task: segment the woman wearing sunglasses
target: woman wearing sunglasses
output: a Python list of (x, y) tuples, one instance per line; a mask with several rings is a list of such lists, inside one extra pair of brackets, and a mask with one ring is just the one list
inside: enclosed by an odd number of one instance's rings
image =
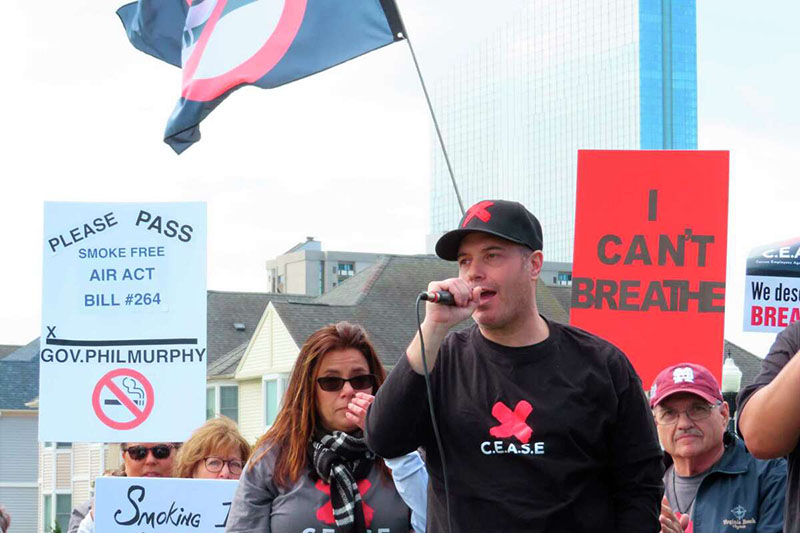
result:
[(396, 491), (391, 475), (381, 459), (370, 452), (356, 423), (359, 418), (348, 412), (348, 405), (357, 392), (375, 393), (385, 378), (385, 372), (362, 327), (343, 322), (320, 329), (311, 335), (301, 349), (291, 374), (281, 409), (272, 425), (256, 444), (256, 450), (241, 476), (227, 522), (226, 532), (264, 532), (281, 533), (332, 530), (339, 532), (393, 531), (398, 533), (410, 531), (409, 510)]
[(180, 447), (180, 443), (122, 443), (124, 470), (125, 475), (129, 477), (172, 477), (176, 450)]
[[(123, 468), (116, 471), (107, 471), (103, 475), (135, 477), (172, 477), (176, 450), (182, 445), (179, 443), (121, 443), (123, 458)], [(94, 498), (85, 509), (85, 516), (78, 507), (72, 510), (68, 531), (80, 533), (94, 533), (95, 529), (94, 518)], [(77, 524), (74, 530), (71, 528), (74, 520)]]
[(195, 431), (190, 438), (183, 444), (178, 454), (175, 472), (176, 477), (185, 478), (224, 479), (239, 479), (245, 464), (251, 453), (250, 446), (240, 433), (235, 423), (227, 417), (212, 418)]

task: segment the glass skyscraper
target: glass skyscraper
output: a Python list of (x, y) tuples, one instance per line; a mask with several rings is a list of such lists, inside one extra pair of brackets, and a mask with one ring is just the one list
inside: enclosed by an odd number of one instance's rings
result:
[[(465, 207), (481, 199), (498, 198), (522, 201), (543, 224), (545, 259), (552, 261), (571, 261), (574, 224), (577, 149), (697, 149), (696, 28), (695, 0), (532, 0), (519, 16), (470, 52), (468, 56), (434, 84), (433, 101)], [(441, 233), (455, 227), (461, 215), (438, 140), (434, 139), (429, 245)]]

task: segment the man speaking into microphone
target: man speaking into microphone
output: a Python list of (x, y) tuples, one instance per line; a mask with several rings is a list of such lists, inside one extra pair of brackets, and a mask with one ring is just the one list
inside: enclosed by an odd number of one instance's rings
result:
[[(442, 464), (428, 407), (422, 357), (422, 340), (430, 376), (435, 417), (441, 437), (449, 486), (451, 533), (470, 531), (571, 532), (657, 532), (663, 485), (662, 453), (640, 381), (624, 354), (610, 343), (579, 329), (549, 321), (539, 314), (535, 295), (543, 260), (543, 237), (539, 221), (520, 203), (491, 199), (471, 206), (456, 229), (443, 235), (436, 244), (437, 256), (458, 263), (459, 277), (430, 283), (429, 292), (451, 292), (455, 306), (427, 303), (421, 340), (418, 333), (378, 393), (367, 413), (366, 434), (369, 447), (382, 457), (395, 457), (425, 447), (429, 477), (427, 531), (447, 532), (448, 518)], [(451, 328), (472, 315), (475, 326), (448, 334)]]

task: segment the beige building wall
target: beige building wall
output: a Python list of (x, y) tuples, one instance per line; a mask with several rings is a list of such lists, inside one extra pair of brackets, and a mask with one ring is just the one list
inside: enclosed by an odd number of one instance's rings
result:
[[(75, 443), (69, 448), (44, 447), (39, 443), (39, 486), (37, 502), (37, 532), (44, 532), (43, 515), (43, 495), (67, 494), (71, 495), (72, 508), (91, 499), (94, 495), (94, 482), (105, 470), (121, 468), (122, 464), (120, 444)], [(54, 497), (52, 505), (55, 505)]]
[(90, 498), (89, 487), (90, 489), (90, 454), (89, 445), (85, 443), (74, 443), (72, 453), (73, 469), (72, 506), (74, 507), (86, 501)]
[(252, 380), (239, 381), (238, 385), (239, 395), (239, 426), (242, 434), (248, 442), (253, 443), (264, 433), (264, 405), (262, 399), (262, 381), (260, 377)]
[[(270, 302), (267, 307), (259, 322), (240, 362), (235, 373), (236, 380), (257, 378), (263, 374), (262, 369), (271, 366), (272, 362), (273, 344), (273, 335), (272, 335), (275, 313), (274, 308)], [(241, 410), (241, 395), (240, 393), (240, 412)]]
[(287, 378), (293, 367), (299, 353), (299, 347), (289, 333), (289, 331), (280, 319), (276, 312), (272, 333), (273, 337), (273, 349), (272, 366), (265, 369), (264, 373), (267, 374), (277, 373), (282, 374), (287, 374)]
[(256, 328), (249, 344), (236, 371), (235, 376), (237, 380), (248, 379), (276, 373), (290, 373), (299, 352), (299, 348), (270, 302)]
[[(37, 511), (38, 532), (44, 531), (43, 514), (43, 495), (72, 494), (73, 488), (73, 479), (72, 448), (57, 448), (54, 444), (44, 448), (40, 442), (39, 446), (40, 454), (39, 459), (40, 471)], [(55, 500), (53, 496), (51, 505), (55, 508)]]
[(308, 289), (306, 285), (307, 277), (307, 273), (306, 271), (307, 265), (305, 261), (286, 264), (286, 293), (293, 294), (306, 294)]
[[(94, 493), (94, 483), (97, 477), (101, 476), (106, 469), (111, 468), (107, 464), (110, 455), (119, 453), (119, 445), (108, 445), (93, 443), (73, 443), (73, 456), (72, 501), (73, 507), (91, 499)], [(121, 460), (117, 459), (114, 463), (118, 466)], [(111, 446), (115, 447), (115, 452), (110, 450)]]
[[(235, 374), (235, 378), (239, 385), (239, 424), (243, 435), (252, 443), (265, 432), (265, 414), (264, 379), (282, 378), (279, 383), (284, 385), (300, 350), (271, 303), (270, 303), (264, 313), (242, 358)], [(279, 394), (282, 398), (283, 391), (279, 389)]]

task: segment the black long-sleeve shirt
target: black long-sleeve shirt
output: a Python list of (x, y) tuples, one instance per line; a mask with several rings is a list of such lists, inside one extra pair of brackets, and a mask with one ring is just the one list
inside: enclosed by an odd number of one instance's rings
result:
[[(757, 391), (770, 384), (797, 353), (800, 348), (800, 322), (794, 322), (778, 334), (774, 343), (762, 363), (760, 372), (752, 383), (740, 391), (737, 400), (739, 415), (746, 404)], [(785, 506), (785, 516), (784, 533), (800, 533), (800, 443), (799, 441), (788, 457), (788, 475)]]
[[(662, 452), (640, 381), (624, 354), (610, 343), (576, 328), (549, 322), (550, 334), (546, 340), (530, 347), (506, 347), (485, 339), (476, 326), (446, 336), (431, 374), (434, 405), (448, 468), (453, 533), (466, 531), (583, 532), (658, 532), (658, 518), (663, 490)], [(403, 355), (377, 394), (367, 416), (367, 442), (372, 450), (384, 457), (400, 456), (422, 445), (426, 449), (430, 483), (428, 494), (428, 532), (448, 531), (440, 455), (433, 436), (423, 377), (415, 373)]]

